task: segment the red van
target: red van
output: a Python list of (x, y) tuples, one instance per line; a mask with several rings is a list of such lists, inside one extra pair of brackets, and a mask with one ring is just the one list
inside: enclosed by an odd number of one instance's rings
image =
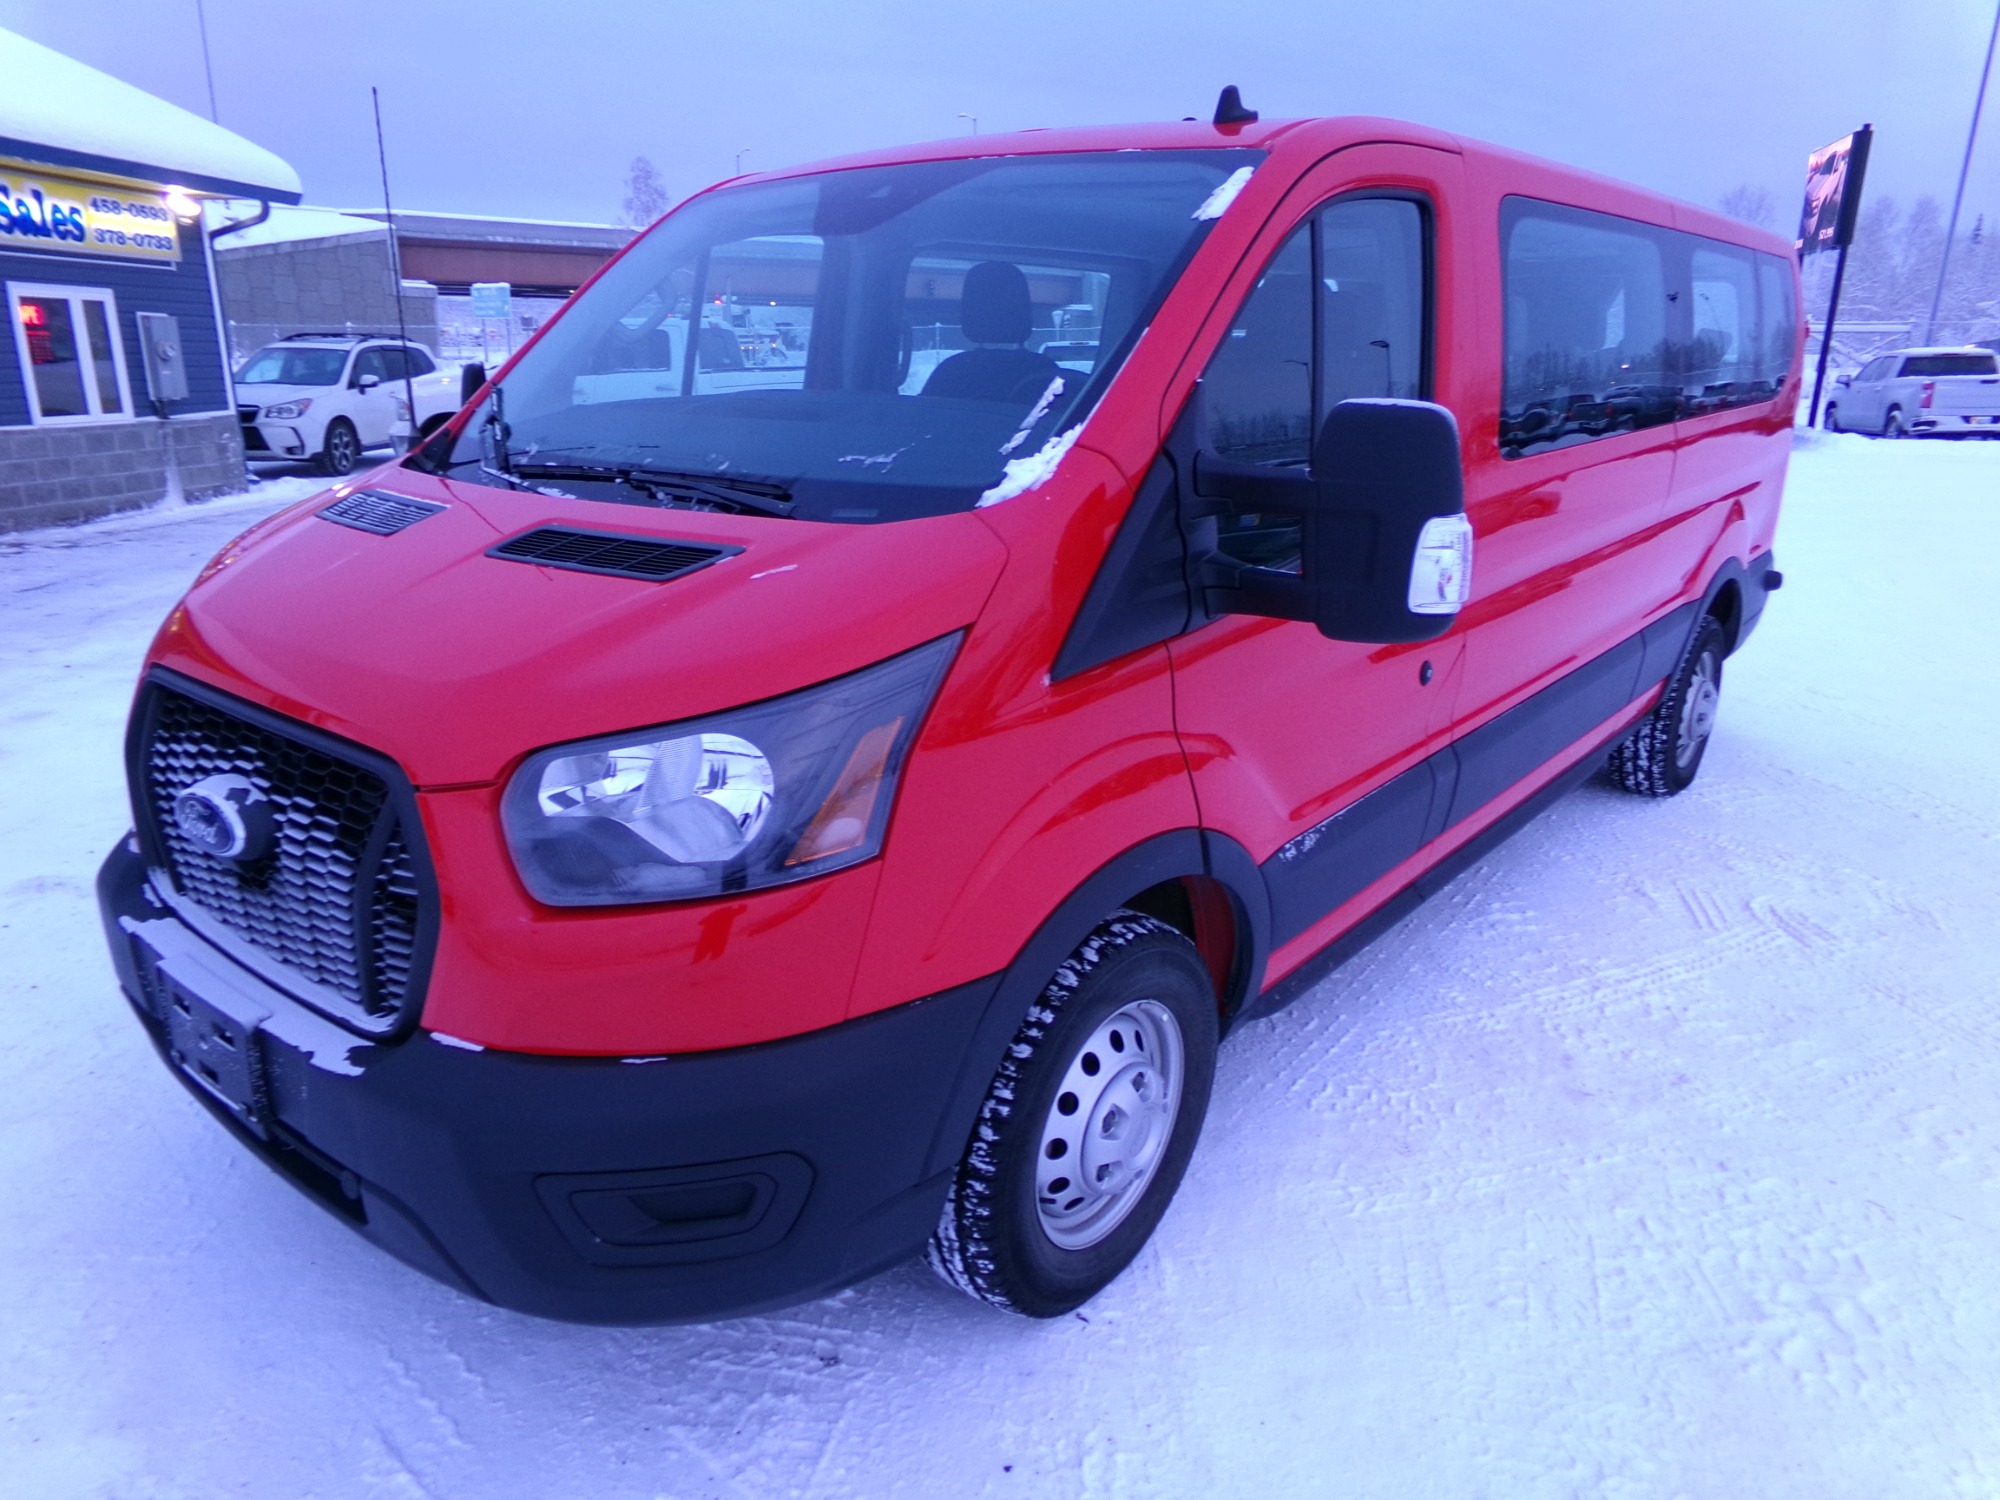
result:
[(964, 1291), (1030, 1316), (1073, 1309), (1120, 1273), (1160, 1220), (1196, 1144), (1221, 1037), (1281, 1007), (1579, 780), (1597, 772), (1651, 797), (1685, 789), (1709, 739), (1723, 668), (1780, 582), (1771, 558), (1803, 337), (1790, 249), (1775, 237), (1636, 189), (1420, 127), (1360, 117), (1271, 124), (1226, 107), (1215, 122), (1027, 133), (933, 144), (738, 180), (694, 197), (618, 257), (442, 431), (409, 456), (257, 525), (209, 564), (154, 641), (132, 713), (128, 758), (136, 824), (100, 877), (107, 934), (126, 995), (174, 1073), (243, 1144), (386, 1250), (476, 1298), (588, 1323), (705, 1320), (825, 1295), (920, 1251)]

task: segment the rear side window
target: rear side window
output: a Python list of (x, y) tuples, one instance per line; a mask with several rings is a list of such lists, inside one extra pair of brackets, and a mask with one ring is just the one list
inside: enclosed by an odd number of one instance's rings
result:
[(1500, 433), (1503, 449), (1512, 454), (1589, 440), (1613, 431), (1657, 425), (1677, 417), (1680, 391), (1671, 363), (1667, 269), (1658, 234), (1634, 222), (1535, 204), (1523, 211), (1510, 199), (1511, 224), (1505, 226), (1504, 387)]
[(1949, 353), (1907, 357), (1903, 362), (1901, 373), (1904, 377), (1980, 376), (2000, 375), (2000, 361), (1992, 354)]
[(426, 352), (413, 346), (406, 346), (402, 353), (410, 376), (420, 376), (432, 373), (435, 369), (434, 363)]
[(1504, 345), (1500, 443), (1510, 458), (1772, 399), (1790, 374), (1799, 331), (1792, 268), (1781, 260), (1742, 247), (1625, 218), (1512, 197), (1503, 205)]

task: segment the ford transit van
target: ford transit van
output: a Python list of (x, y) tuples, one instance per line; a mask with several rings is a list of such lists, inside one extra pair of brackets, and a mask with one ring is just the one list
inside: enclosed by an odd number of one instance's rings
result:
[(138, 687), (127, 747), (135, 824), (100, 876), (107, 935), (124, 993), (172, 1072), (243, 1145), (384, 1249), (474, 1298), (591, 1323), (710, 1319), (826, 1294), (921, 1252), (957, 1287), (1028, 1316), (1071, 1310), (1121, 1272), (1157, 1225), (1197, 1144), (1220, 1041), (1290, 1001), (1584, 776), (1662, 798), (1689, 786), (1713, 728), (1724, 671), (1780, 581), (1772, 556), (1802, 345), (1793, 259), (1779, 239), (1651, 193), (1421, 127), (1360, 117), (1269, 124), (1229, 107), (1215, 121), (960, 139), (739, 179), (696, 196), (635, 241), (420, 449), (256, 525), (212, 560), (157, 634)]

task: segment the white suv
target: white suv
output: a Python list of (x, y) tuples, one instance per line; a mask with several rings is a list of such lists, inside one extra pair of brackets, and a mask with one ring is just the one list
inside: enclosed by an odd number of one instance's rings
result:
[(353, 471), (366, 449), (391, 445), (412, 427), (406, 388), (415, 394), (417, 435), (427, 435), (456, 411), (460, 403), (459, 374), (440, 370), (429, 352), (414, 344), (344, 335), (297, 334), (261, 349), (235, 375), (246, 458), (312, 459), (327, 474), (340, 475)]
[(1936, 435), (2000, 437), (2000, 357), (1981, 347), (1903, 349), (1876, 356), (1851, 375), (1841, 375), (1824, 411), (1823, 424), (1828, 430), (1879, 434), (1885, 437)]

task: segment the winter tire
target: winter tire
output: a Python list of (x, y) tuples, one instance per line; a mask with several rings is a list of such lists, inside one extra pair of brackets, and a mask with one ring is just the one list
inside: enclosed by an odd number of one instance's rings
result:
[(1892, 439), (1902, 439), (1908, 435), (1900, 409), (1892, 406), (1885, 415), (1882, 431), (1882, 437)]
[(1651, 798), (1678, 795), (1694, 780), (1713, 730), (1721, 683), (1725, 643), (1721, 628), (1713, 617), (1704, 615), (1680, 663), (1653, 710), (1643, 718), (1628, 737), (1611, 751), (1608, 768), (1611, 780), (1624, 790)]
[(322, 449), (317, 457), (317, 464), (324, 474), (342, 476), (352, 472), (360, 460), (361, 450), (356, 430), (346, 418), (334, 418), (328, 425)]
[(1050, 1319), (1077, 1308), (1119, 1275), (1149, 1238), (1179, 1185), (1206, 1114), (1218, 1037), (1218, 1007), (1208, 973), (1191, 942), (1162, 921), (1122, 909), (1100, 926), (1058, 970), (1021, 1024), (990, 1087), (926, 1255), (943, 1279), (974, 1297), (1025, 1316)]

